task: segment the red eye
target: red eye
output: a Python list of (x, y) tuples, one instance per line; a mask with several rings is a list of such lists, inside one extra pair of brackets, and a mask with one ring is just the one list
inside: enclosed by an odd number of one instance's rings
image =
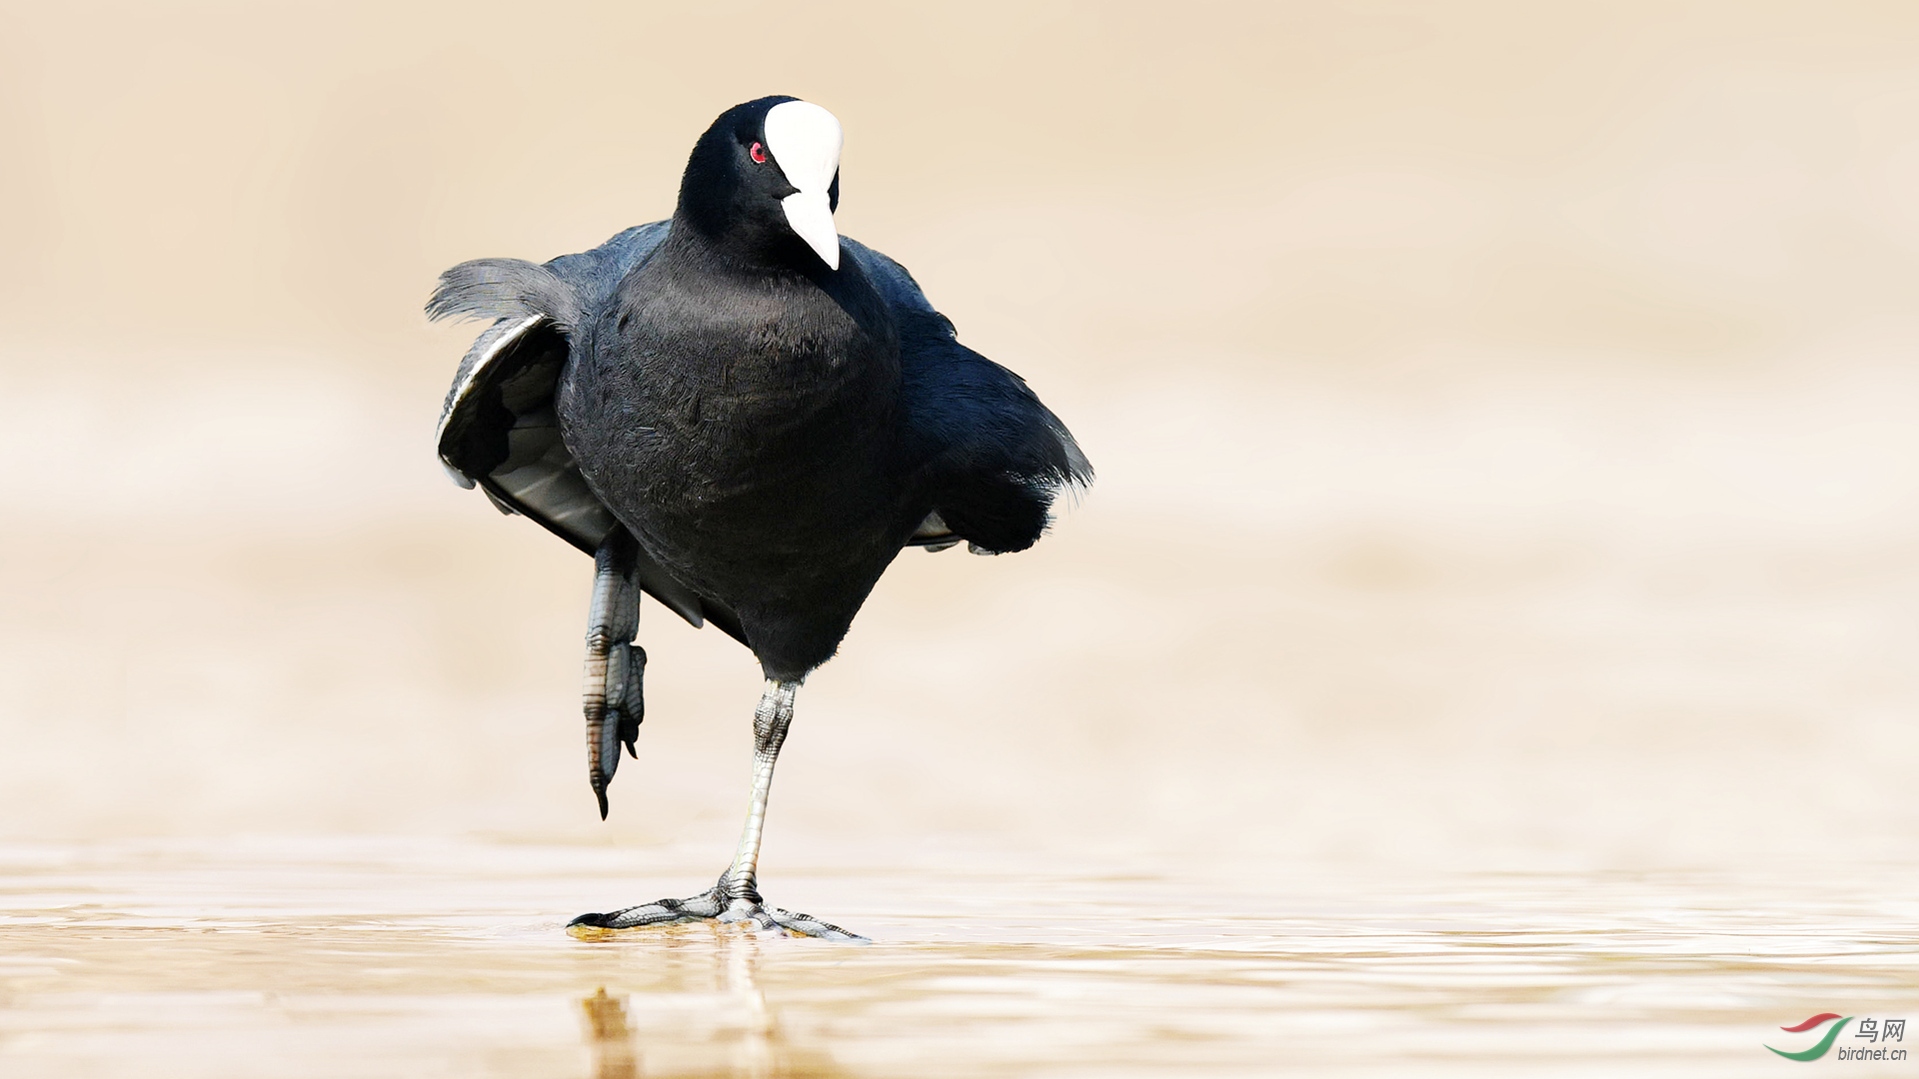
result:
[(749, 150), (750, 156), (755, 163), (764, 164), (767, 160), (767, 155), (764, 146), (758, 142), (753, 142)]

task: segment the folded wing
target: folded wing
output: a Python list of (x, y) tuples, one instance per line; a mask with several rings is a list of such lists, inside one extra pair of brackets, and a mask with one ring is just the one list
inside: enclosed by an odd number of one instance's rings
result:
[[(644, 259), (666, 235), (666, 222), (629, 229), (593, 251), (563, 257), (543, 265), (512, 259), (483, 259), (461, 264), (444, 273), (426, 310), (435, 319), (458, 315), (495, 319), (465, 355), (444, 406), (436, 441), (441, 462), (463, 487), (478, 486), (501, 511), (528, 517), (590, 556), (622, 525), (592, 491), (562, 440), (553, 397), (569, 353), (569, 332), (583, 313), (604, 302), (625, 272)], [(637, 576), (642, 589), (697, 627), (709, 620), (736, 639), (745, 640), (736, 615), (724, 606), (694, 592), (650, 559), (641, 549)]]
[(1017, 375), (959, 343), (951, 322), (934, 309), (905, 268), (883, 255), (848, 239), (844, 245), (888, 302), (900, 329), (906, 450), (922, 485), (933, 498), (934, 512), (910, 542), (937, 550), (963, 538), (979, 553), (1022, 551), (1037, 541), (1049, 522), (1052, 503), (1062, 490), (1090, 485), (1094, 470), (1068, 430)]

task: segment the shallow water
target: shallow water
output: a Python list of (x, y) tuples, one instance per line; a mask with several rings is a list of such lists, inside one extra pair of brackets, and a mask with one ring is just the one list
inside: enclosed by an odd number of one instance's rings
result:
[[(414, 5), (8, 5), (0, 35), (0, 458), (11, 465), (0, 510), (0, 1077), (1351, 1074), (1795, 1074), (1763, 1047), (1809, 1044), (1777, 1029), (1823, 1011), (1890, 1018), (1919, 1014), (1919, 616), (1919, 65), (1919, 6), (1696, 4), (1396, 4), (1028, 5), (601, 5), (542, 20), (508, 4)], [(1101, 477), (1034, 550), (1009, 559), (902, 556), (801, 698), (766, 837), (768, 896), (874, 936), (862, 947), (679, 930), (588, 944), (562, 932), (570, 914), (698, 890), (738, 835), (760, 671), (741, 648), (648, 608), (648, 723), (601, 822), (583, 779), (578, 695), (589, 560), (447, 482), (431, 451), (435, 416), (474, 326), (422, 327), (417, 308), (441, 268), (477, 255), (554, 256), (667, 212), (692, 138), (723, 105), (778, 88), (830, 105), (848, 125), (845, 230), (908, 264), (971, 346), (1019, 371), (1078, 435)], [(572, 58), (562, 78), (528, 64), (482, 94), (505, 25), (522, 55)], [(764, 43), (745, 64), (639, 42), (734, 40), (748, 23)], [(1847, 1064), (1856, 1074), (1919, 1075), (1910, 1062)], [(580, 167), (552, 168), (555, 146), (596, 147)], [(450, 838), (201, 840), (239, 834)]]
[[(1821, 1010), (1896, 1019), (1919, 1009), (1919, 872), (1873, 864), (1795, 877), (1666, 874), (1387, 874), (1350, 868), (1284, 866), (1294, 879), (1233, 885), (1154, 873), (1075, 875), (1007, 863), (896, 867), (829, 865), (784, 873), (768, 885), (874, 937), (872, 945), (825, 944), (689, 926), (588, 943), (564, 935), (563, 919), (620, 885), (630, 901), (701, 884), (698, 853), (360, 839), (10, 847), (0, 853), (0, 1067), (8, 1077), (111, 1075), (221, 1076), (1102, 1075), (1248, 1074), (1435, 1075), (1747, 1075), (1782, 1066), (1763, 1044), (1800, 1049), (1812, 1039), (1778, 1030)], [(1913, 1074), (1909, 1062), (1849, 1065), (1855, 1074)]]

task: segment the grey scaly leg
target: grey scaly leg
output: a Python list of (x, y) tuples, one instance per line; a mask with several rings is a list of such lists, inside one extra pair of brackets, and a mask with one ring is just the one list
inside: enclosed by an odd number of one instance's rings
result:
[(769, 680), (755, 715), (755, 768), (748, 813), (732, 866), (719, 883), (733, 905), (759, 905), (762, 899), (757, 890), (757, 867), (771, 782), (778, 755), (790, 725), (798, 683)]
[(766, 906), (757, 889), (757, 867), (769, 793), (776, 760), (791, 721), (798, 683), (769, 680), (755, 716), (755, 770), (748, 814), (733, 864), (714, 886), (702, 894), (685, 899), (666, 899), (609, 913), (581, 915), (568, 925), (585, 929), (626, 929), (712, 919), (722, 923), (750, 923), (761, 930), (782, 930), (797, 935), (844, 940), (866, 939), (813, 917)]
[(635, 575), (637, 544), (624, 529), (615, 529), (595, 555), (595, 577), (590, 608), (582, 705), (586, 722), (590, 782), (604, 820), (609, 810), (606, 790), (617, 769), (621, 743), (634, 754), (634, 741), (644, 714), (642, 685), (646, 657), (644, 651), (632, 643), (638, 627), (640, 591)]

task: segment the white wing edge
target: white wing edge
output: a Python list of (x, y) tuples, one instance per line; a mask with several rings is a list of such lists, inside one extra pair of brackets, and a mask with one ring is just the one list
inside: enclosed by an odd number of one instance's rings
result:
[[(535, 314), (515, 325), (490, 344), (485, 352), (472, 366), (462, 378), (449, 406), (445, 410), (436, 428), (435, 442), (436, 448), (445, 437), (445, 428), (466, 398), (478, 378), (504, 349), (546, 318), (545, 314)], [(474, 485), (474, 479), (466, 476), (442, 457), (442, 466), (461, 487), (471, 489)]]

